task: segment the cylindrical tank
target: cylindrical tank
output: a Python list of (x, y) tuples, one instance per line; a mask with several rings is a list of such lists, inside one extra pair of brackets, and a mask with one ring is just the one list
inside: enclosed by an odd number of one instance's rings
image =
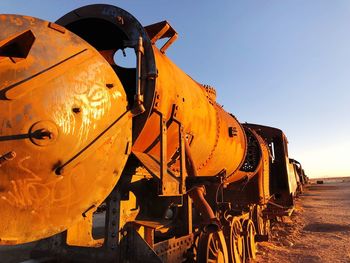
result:
[[(138, 38), (142, 36), (143, 44), (143, 52), (141, 70), (142, 90), (146, 112), (133, 118), (133, 153), (139, 152), (148, 154), (154, 160), (160, 161), (160, 113), (167, 122), (167, 156), (168, 166), (174, 171), (178, 170), (178, 139), (177, 124), (171, 120), (176, 109), (176, 118), (182, 125), (189, 140), (192, 153), (198, 172), (198, 176), (208, 176), (215, 175), (223, 169), (227, 171), (227, 182), (237, 181), (242, 178), (234, 173), (244, 161), (247, 145), (245, 134), (242, 127), (235, 117), (224, 111), (222, 107), (216, 103), (210, 91), (195, 81), (180, 69), (164, 54), (158, 49), (143, 26), (130, 14), (124, 10), (114, 6), (106, 5), (90, 5), (75, 10), (60, 18), (57, 23), (66, 27), (86, 40), (103, 54), (108, 54), (104, 50), (109, 50), (109, 54), (126, 47), (128, 43), (137, 42)], [(113, 55), (105, 58), (111, 63), (127, 91), (129, 99), (133, 97), (135, 88), (129, 86), (136, 84), (128, 80), (123, 82), (126, 74), (135, 78), (135, 71), (118, 67), (118, 61), (113, 61)]]
[(152, 106), (153, 108), (142, 131), (138, 137), (133, 147), (134, 151), (146, 152), (156, 158), (159, 158), (160, 146), (158, 138), (160, 129), (159, 112), (169, 121), (167, 133), (167, 152), (169, 162), (178, 150), (178, 141), (177, 124), (171, 121), (174, 109), (176, 107), (176, 119), (182, 124), (190, 142), (191, 152), (197, 168), (199, 176), (205, 176), (216, 175), (225, 167), (228, 176), (227, 180), (228, 182), (240, 179), (231, 175), (239, 168), (244, 159), (246, 151), (246, 138), (242, 127), (235, 117), (226, 112), (212, 97), (208, 90), (191, 78), (180, 69), (166, 56), (160, 52), (156, 46), (153, 46), (153, 51), (158, 72), (158, 77), (156, 78), (154, 102)]
[(80, 219), (85, 212), (97, 206), (105, 199), (119, 179), (131, 148), (131, 115), (127, 108), (126, 94), (118, 78), (110, 66), (100, 54), (89, 44), (64, 28), (56, 24), (30, 17), (15, 15), (0, 15), (0, 22), (0, 168), (0, 244), (14, 244), (32, 241), (53, 235), (66, 229)]

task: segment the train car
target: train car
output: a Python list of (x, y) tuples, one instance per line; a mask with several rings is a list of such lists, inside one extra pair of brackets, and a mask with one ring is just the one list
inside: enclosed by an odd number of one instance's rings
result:
[(308, 183), (308, 179), (306, 175), (305, 174), (304, 170), (301, 165), (297, 160), (290, 158), (290, 163), (293, 165), (295, 174), (298, 182), (298, 192), (301, 193), (302, 193), (303, 189), (303, 186), (307, 184)]
[(265, 142), (269, 145), (271, 155), (270, 170), (270, 191), (274, 197), (275, 203), (280, 206), (293, 208), (294, 203), (294, 197), (297, 193), (297, 180), (294, 171), (294, 167), (290, 163), (288, 155), (288, 141), (285, 135), (281, 130), (276, 128), (253, 124), (245, 124), (250, 128), (255, 130), (259, 135), (263, 137)]
[[(291, 210), (296, 189), (296, 176), (288, 172), (289, 162), (286, 137), (280, 129), (251, 124), (242, 124), (216, 102), (215, 88), (196, 82), (173, 63), (164, 53), (177, 37), (177, 32), (165, 21), (144, 27), (131, 14), (120, 8), (108, 5), (92, 5), (79, 8), (65, 15), (54, 23), (19, 15), (1, 15), (0, 32), (0, 101), (2, 110), (0, 136), (0, 215), (2, 219), (0, 227), (0, 245), (17, 244), (40, 240), (30, 257), (39, 262), (243, 262), (255, 258), (256, 249), (255, 241), (268, 239), (270, 220)], [(128, 48), (135, 51), (135, 67), (123, 68), (114, 54)], [(161, 39), (167, 40), (160, 49), (155, 44)]]

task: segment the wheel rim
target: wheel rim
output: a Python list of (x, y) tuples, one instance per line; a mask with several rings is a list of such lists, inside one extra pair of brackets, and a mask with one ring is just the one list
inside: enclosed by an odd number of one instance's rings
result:
[(249, 219), (250, 220), (246, 220), (244, 223), (243, 229), (245, 230), (245, 239), (246, 251), (246, 255), (248, 259), (255, 259), (256, 257), (256, 251), (255, 236), (256, 232), (255, 227), (253, 221)]
[(228, 253), (224, 236), (221, 230), (220, 232), (208, 233), (202, 233), (199, 239), (198, 248), (197, 262), (210, 263), (227, 263), (229, 262), (228, 257)]
[(243, 229), (241, 224), (239, 220), (238, 219), (234, 219), (231, 224), (231, 228), (230, 247), (231, 257), (232, 261), (236, 263), (240, 263), (245, 261), (245, 245), (244, 238), (242, 235)]
[(240, 263), (245, 262), (245, 243), (243, 235), (242, 237), (243, 229), (240, 220), (234, 217), (230, 216), (230, 218), (228, 218), (224, 227), (226, 241), (228, 245), (228, 250), (230, 262), (236, 263)]

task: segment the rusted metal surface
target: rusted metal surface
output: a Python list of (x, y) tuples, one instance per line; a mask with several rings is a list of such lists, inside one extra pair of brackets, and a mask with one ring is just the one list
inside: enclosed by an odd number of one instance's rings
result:
[[(135, 143), (132, 150), (136, 153), (145, 153), (160, 164), (162, 155), (174, 172), (179, 171), (179, 157), (174, 163), (172, 159), (178, 150), (178, 135), (177, 126), (174, 121), (175, 117), (182, 125), (185, 133), (191, 136), (191, 147), (200, 175), (215, 175), (225, 167), (229, 176), (236, 171), (241, 164), (245, 155), (246, 147), (246, 141), (244, 132), (238, 121), (222, 109), (213, 99), (212, 94), (208, 95), (208, 87), (204, 87), (194, 81), (169, 60), (154, 44), (161, 37), (175, 38), (176, 33), (166, 21), (147, 27), (145, 32), (135, 18), (121, 9), (106, 5), (94, 5), (75, 10), (57, 21), (59, 24), (63, 25), (84, 38), (100, 51), (104, 49), (116, 50), (124, 48), (128, 42), (135, 42), (141, 35), (143, 39), (144, 53), (142, 60), (142, 79), (141, 88), (146, 112), (133, 119), (134, 126), (133, 131)], [(123, 41), (116, 43), (111, 42), (102, 44), (103, 40), (108, 41), (108, 35), (102, 36), (97, 31), (96, 27), (90, 27), (87, 34), (82, 28), (89, 25), (87, 21), (96, 19), (95, 23), (108, 23), (115, 32), (124, 32), (118, 33)], [(161, 146), (160, 139), (163, 135), (161, 134), (159, 115), (166, 121), (167, 131), (166, 153), (161, 153)], [(95, 43), (89, 36), (93, 32), (98, 34), (99, 42)], [(241, 179), (231, 176), (226, 180), (233, 181)], [(118, 22), (118, 18), (122, 17), (123, 23)], [(144, 163), (147, 167), (154, 164)], [(174, 104), (176, 109), (176, 115), (173, 109)], [(234, 132), (229, 133), (229, 129)]]
[(274, 202), (281, 205), (283, 207), (288, 208), (293, 205), (293, 196), (295, 196), (297, 188), (297, 184), (294, 172), (294, 168), (290, 165), (289, 161), (288, 152), (288, 141), (284, 133), (279, 129), (271, 127), (261, 125), (253, 124), (244, 124), (248, 127), (253, 130), (263, 138), (265, 142), (269, 145), (270, 151), (272, 156), (270, 164), (270, 191), (272, 195), (276, 198)]
[(165, 52), (170, 46), (170, 45), (174, 43), (178, 36), (178, 35), (174, 28), (166, 21), (163, 21), (158, 23), (147, 26), (145, 28), (150, 39), (152, 44), (155, 44), (159, 39), (168, 38), (167, 42), (160, 48), (161, 53), (165, 53)]
[[(216, 101), (216, 92), (213, 87), (197, 83), (165, 56), (165, 50), (177, 39), (177, 32), (165, 21), (144, 27), (128, 12), (110, 5), (91, 5), (72, 11), (54, 23), (29, 17), (8, 15), (0, 15), (0, 106), (2, 111), (0, 126), (0, 245), (21, 243), (53, 236), (40, 242), (32, 254), (33, 258), (51, 257), (58, 262), (139, 262), (141, 257), (144, 262), (179, 262), (244, 261), (255, 258), (255, 237), (268, 238), (269, 219), (290, 213), (297, 187), (302, 184), (306, 177), (301, 165), (288, 157), (287, 140), (283, 132), (275, 128), (251, 124), (240, 124), (234, 116), (226, 112)], [(122, 68), (114, 54), (128, 48), (135, 50), (135, 68)], [(104, 213), (103, 233), (93, 234), (93, 224), (97, 211)], [(164, 37), (169, 39), (160, 50), (156, 46), (156, 42)]]
[[(243, 124), (245, 128), (246, 133), (254, 137), (256, 141), (253, 145), (255, 145), (250, 150), (256, 157), (251, 156), (251, 161), (258, 163), (255, 165), (249, 164), (253, 167), (252, 171), (246, 171), (246, 175), (250, 178), (257, 176), (256, 182), (257, 186), (247, 195), (254, 196), (259, 195), (259, 199), (258, 203), (262, 204), (266, 204), (271, 197), (270, 192), (270, 155), (270, 151), (267, 144), (262, 137), (257, 134), (257, 132), (252, 129), (250, 129)], [(239, 172), (242, 172), (244, 165), (243, 165)], [(257, 146), (258, 150), (254, 150)], [(249, 152), (249, 145), (248, 147), (248, 152)], [(248, 153), (247, 157), (249, 157), (249, 153)]]
[[(173, 104), (176, 108), (176, 120), (182, 123), (185, 132), (191, 136), (190, 146), (194, 161), (197, 167), (198, 176), (205, 176), (216, 175), (225, 167), (228, 175), (227, 182), (235, 181), (241, 179), (230, 175), (238, 169), (243, 161), (246, 150), (246, 141), (245, 134), (242, 127), (236, 119), (225, 111), (214, 101), (208, 96), (204, 87), (194, 81), (177, 67), (155, 47), (153, 49), (158, 70), (158, 77), (156, 80), (156, 92), (153, 110), (142, 131), (135, 143), (133, 149), (134, 152), (144, 152), (158, 160), (160, 159), (159, 154), (161, 152), (159, 138), (159, 115), (155, 112), (160, 112), (163, 119), (167, 120), (167, 160), (171, 160), (178, 150), (177, 135), (177, 128), (173, 120)], [(179, 164), (176, 162), (170, 165), (176, 172)], [(235, 130), (234, 136), (230, 137), (229, 130), (230, 128)]]
[(234, 174), (243, 180), (227, 185), (227, 191), (225, 191), (225, 200), (228, 201), (235, 200), (242, 204), (258, 204), (265, 205), (271, 197), (270, 190), (270, 151), (267, 144), (262, 137), (258, 135), (256, 131), (247, 127), (243, 124), (248, 141), (248, 152), (244, 162), (240, 169)]
[(258, 176), (259, 202), (261, 204), (266, 204), (271, 197), (270, 188), (270, 152), (268, 146), (261, 136), (260, 137), (257, 133), (256, 135), (262, 152), (261, 167), (259, 170)]
[(308, 182), (308, 178), (305, 173), (303, 167), (302, 169), (302, 165), (297, 160), (293, 159), (289, 158), (291, 159), (289, 159), (291, 163), (293, 163), (296, 173), (297, 174), (299, 178), (298, 177), (299, 182), (303, 185), (307, 183)]
[(186, 254), (187, 250), (191, 247), (194, 241), (193, 233), (179, 238), (174, 238), (160, 242), (156, 245), (154, 249), (158, 256), (161, 258), (162, 262), (183, 262), (186, 258)]
[(135, 69), (126, 69), (118, 66), (118, 61), (114, 61), (113, 56), (117, 50), (128, 48), (133, 48), (136, 52), (139, 37), (141, 36), (143, 41), (143, 48), (144, 52), (141, 63), (141, 74), (142, 78), (140, 90), (143, 97), (143, 104), (145, 108), (145, 112), (133, 118), (133, 141), (137, 138), (143, 128), (146, 121), (151, 111), (155, 93), (155, 80), (157, 76), (157, 70), (151, 42), (144, 27), (140, 24), (138, 20), (129, 13), (119, 7), (103, 4), (96, 4), (79, 8), (68, 13), (56, 21), (57, 24), (61, 25), (82, 38), (86, 41), (102, 54), (106, 56), (106, 60), (110, 63), (120, 79), (128, 96), (129, 102), (129, 107), (132, 108), (136, 82), (132, 81), (136, 79)]
[[(131, 141), (131, 116), (127, 110), (126, 94), (118, 78), (110, 66), (97, 51), (84, 41), (58, 25), (30, 17), (15, 15), (0, 15), (0, 70), (1, 74), (0, 83), (0, 153), (1, 157), (0, 176), (0, 244), (14, 244), (32, 241), (49, 236), (64, 230), (82, 218), (82, 214), (90, 207), (97, 206), (104, 200), (118, 180), (128, 156), (126, 152), (127, 143)], [(114, 88), (107, 88), (111, 83)]]

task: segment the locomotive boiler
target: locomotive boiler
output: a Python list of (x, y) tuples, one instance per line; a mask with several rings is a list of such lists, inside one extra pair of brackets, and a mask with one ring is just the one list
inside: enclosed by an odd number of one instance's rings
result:
[[(144, 27), (129, 13), (117, 7), (106, 5), (90, 5), (70, 12), (54, 23), (19, 15), (0, 15), (0, 88), (1, 122), (0, 137), (0, 244), (17, 244), (41, 240), (31, 254), (33, 259), (47, 257), (58, 262), (242, 262), (255, 257), (255, 240), (264, 240), (269, 236), (269, 219), (290, 213), (293, 203), (293, 188), (289, 183), (290, 176), (286, 138), (281, 130), (259, 125), (242, 124), (216, 102), (215, 88), (196, 82), (175, 65), (164, 53), (177, 37), (177, 32), (165, 21)], [(123, 68), (114, 54), (128, 48), (135, 50), (135, 64), (133, 68)], [(160, 49), (155, 44), (161, 39), (168, 40)]]

